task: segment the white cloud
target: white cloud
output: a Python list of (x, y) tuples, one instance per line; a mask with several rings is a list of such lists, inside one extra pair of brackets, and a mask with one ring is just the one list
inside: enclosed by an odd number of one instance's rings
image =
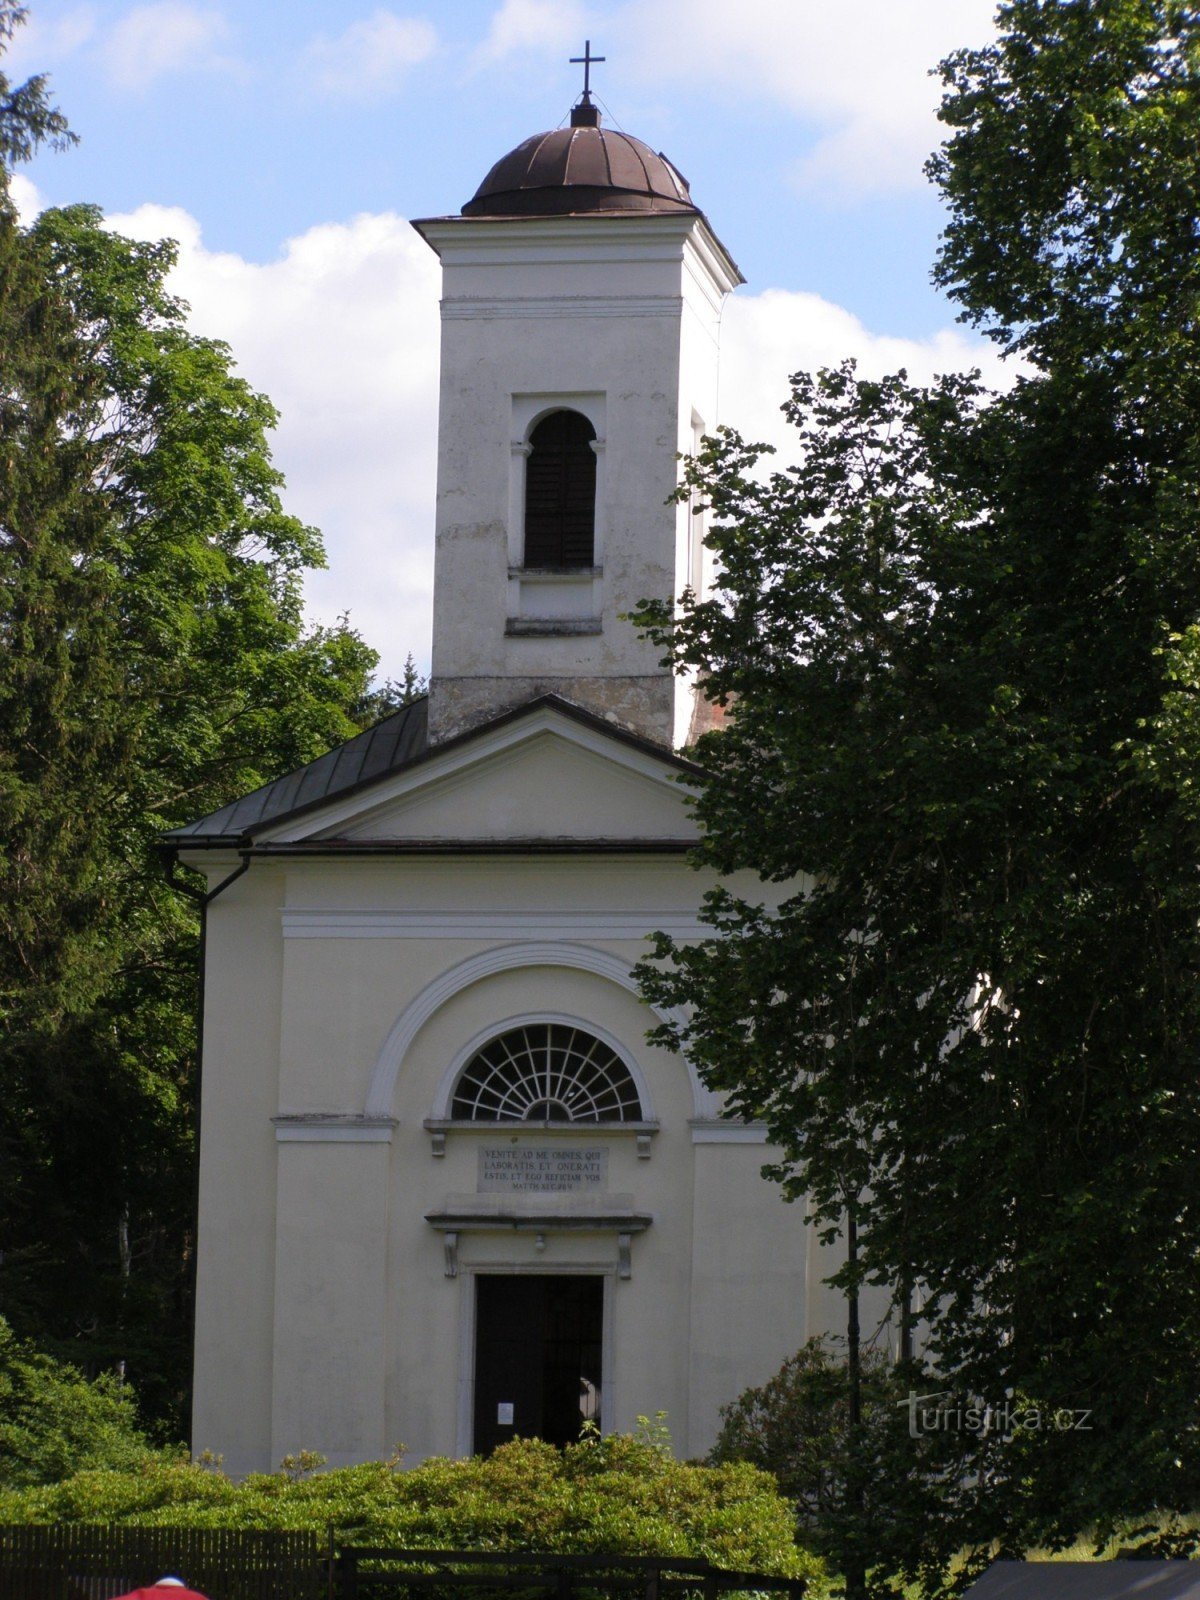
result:
[(756, 295), (735, 295), (726, 308), (722, 332), (720, 420), (737, 428), (746, 439), (776, 445), (784, 464), (795, 454), (795, 434), (779, 411), (789, 392), (789, 377), (794, 372), (834, 366), (853, 356), (864, 376), (881, 376), (904, 368), (913, 382), (929, 382), (935, 375), (979, 368), (985, 384), (996, 389), (1006, 389), (1014, 380), (1015, 368), (1002, 362), (994, 347), (955, 328), (944, 328), (928, 339), (916, 340), (872, 333), (850, 312), (814, 294), (771, 289)]
[(198, 223), (184, 210), (147, 205), (108, 220), (114, 229), (139, 238), (173, 237), (180, 242), (180, 259), (169, 287), (190, 303), (194, 331), (229, 342), (242, 376), (269, 396), (282, 413), (272, 450), (287, 480), (286, 509), (323, 530), (330, 566), (307, 580), (311, 616), (327, 623), (349, 608), (353, 624), (383, 656), (383, 671), (397, 675), (409, 650), (427, 664), (430, 634), (436, 447), (439, 270), (436, 258), (407, 222), (395, 214), (362, 215), (344, 224), (322, 224), (289, 241), (279, 259), (263, 265), (205, 248)]
[(826, 0), (741, 0), (733, 11), (726, 0), (631, 0), (614, 19), (613, 53), (632, 64), (652, 61), (656, 78), (685, 78), (695, 89), (693, 104), (699, 109), (707, 88), (767, 98), (815, 127), (819, 134), (815, 148), (791, 167), (799, 181), (828, 190), (868, 191), (920, 186), (922, 161), (941, 137), (934, 114), (941, 90), (929, 70), (954, 47), (983, 43), (990, 35), (995, 0), (860, 0), (851, 7)]
[(432, 24), (423, 18), (401, 17), (381, 7), (368, 18), (357, 20), (336, 38), (319, 36), (311, 41), (303, 58), (317, 88), (325, 94), (377, 97), (392, 91), (410, 68), (429, 58), (437, 47), (437, 33)]
[[(801, 185), (836, 195), (920, 187), (923, 161), (942, 136), (935, 115), (941, 88), (929, 71), (956, 46), (982, 44), (990, 35), (996, 0), (858, 0), (852, 7), (821, 0), (718, 0), (623, 0), (607, 7), (599, 46), (621, 79), (659, 86), (670, 78), (687, 82), (695, 115), (707, 115), (706, 101), (714, 92), (768, 101), (806, 123), (815, 141), (804, 156), (789, 160), (770, 148), (763, 154)], [(562, 50), (601, 25), (588, 22), (583, 0), (504, 0), (491, 16), (488, 33), (475, 58), (478, 64), (516, 54)]]
[(45, 200), (34, 183), (21, 172), (13, 172), (9, 174), (8, 184), (9, 194), (17, 213), (18, 219), (24, 224), (29, 225), (45, 207)]
[(561, 50), (579, 43), (587, 29), (584, 6), (577, 0), (506, 0), (493, 16), (487, 37), (477, 55), (477, 61), (494, 61), (524, 50), (542, 51)]
[(111, 80), (122, 89), (141, 89), (165, 74), (198, 68), (232, 68), (235, 62), (220, 53), (219, 47), (228, 36), (228, 22), (219, 10), (191, 5), (184, 0), (153, 0), (129, 10), (117, 23), (99, 51)]
[(24, 25), (18, 29), (5, 49), (5, 70), (10, 77), (45, 71), (60, 59), (73, 53), (89, 40), (96, 32), (96, 15), (93, 5), (85, 4), (74, 7), (55, 18), (48, 18), (40, 9), (30, 15)]

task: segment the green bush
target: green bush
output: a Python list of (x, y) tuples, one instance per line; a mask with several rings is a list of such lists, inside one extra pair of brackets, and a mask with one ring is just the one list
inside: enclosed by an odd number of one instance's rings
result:
[[(843, 1507), (848, 1473), (849, 1388), (846, 1361), (834, 1354), (820, 1337), (809, 1340), (764, 1386), (748, 1389), (721, 1410), (722, 1429), (708, 1459), (712, 1463), (749, 1462), (771, 1474), (794, 1505), (802, 1537), (809, 1536), (820, 1549), (829, 1527)], [(900, 1372), (875, 1354), (868, 1354), (863, 1361), (862, 1398), (864, 1424), (873, 1444), (881, 1425), (890, 1425), (901, 1413), (896, 1410), (905, 1393), (909, 1371)]]
[(944, 1513), (941, 1490), (961, 1472), (961, 1435), (949, 1429), (909, 1436), (910, 1396), (939, 1387), (936, 1376), (913, 1362), (890, 1364), (877, 1352), (863, 1355), (860, 1426), (850, 1427), (850, 1381), (846, 1360), (819, 1339), (810, 1340), (763, 1386), (749, 1389), (722, 1410), (723, 1426), (709, 1458), (711, 1464), (743, 1462), (770, 1473), (795, 1510), (797, 1536), (837, 1573), (865, 1572), (871, 1595), (907, 1593), (906, 1564), (916, 1530), (930, 1530)]
[(276, 1474), (251, 1475), (240, 1483), (201, 1465), (148, 1460), (133, 1471), (86, 1471), (56, 1485), (0, 1492), (0, 1523), (107, 1523), (146, 1526), (325, 1529), (332, 1524), (347, 1540), (412, 1547), (674, 1555), (709, 1559), (721, 1567), (811, 1578), (818, 1594), (823, 1571), (820, 1561), (795, 1545), (793, 1512), (768, 1475), (745, 1463), (714, 1467), (676, 1462), (651, 1440), (610, 1434), (559, 1450), (538, 1440), (514, 1440), (485, 1459), (431, 1459), (411, 1469), (379, 1462), (307, 1474), (293, 1464)]
[(0, 1316), (0, 1490), (53, 1483), (87, 1469), (131, 1470), (161, 1456), (140, 1429), (134, 1395), (107, 1374), (90, 1381), (71, 1364), (57, 1361), (16, 1336), (6, 1320)]

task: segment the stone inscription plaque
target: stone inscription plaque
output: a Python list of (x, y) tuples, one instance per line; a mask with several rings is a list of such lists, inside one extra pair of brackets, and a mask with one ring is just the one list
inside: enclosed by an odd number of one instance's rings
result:
[(604, 1189), (607, 1179), (608, 1150), (603, 1147), (506, 1144), (479, 1147), (478, 1192), (562, 1193), (582, 1190), (599, 1191)]

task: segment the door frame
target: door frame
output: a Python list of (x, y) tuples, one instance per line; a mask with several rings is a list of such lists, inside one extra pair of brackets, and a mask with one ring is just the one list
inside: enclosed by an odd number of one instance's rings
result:
[(455, 1453), (459, 1458), (471, 1456), (474, 1449), (474, 1418), (477, 1297), (475, 1280), (482, 1275), (491, 1276), (598, 1277), (604, 1279), (601, 1330), (601, 1366), (603, 1376), (600, 1413), (601, 1433), (613, 1431), (615, 1414), (615, 1319), (617, 1287), (617, 1269), (612, 1266), (560, 1264), (516, 1264), (490, 1263), (485, 1266), (463, 1267), (459, 1273), (459, 1342)]

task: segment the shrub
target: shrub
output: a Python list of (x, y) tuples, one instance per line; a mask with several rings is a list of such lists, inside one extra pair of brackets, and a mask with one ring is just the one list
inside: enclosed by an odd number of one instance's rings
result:
[(485, 1459), (431, 1459), (404, 1471), (396, 1459), (307, 1474), (291, 1469), (251, 1476), (239, 1483), (198, 1464), (149, 1460), (131, 1471), (86, 1471), (56, 1485), (0, 1492), (0, 1523), (112, 1523), (141, 1526), (335, 1529), (350, 1542), (433, 1548), (660, 1554), (705, 1558), (725, 1568), (810, 1577), (819, 1594), (822, 1564), (795, 1544), (792, 1511), (769, 1476), (745, 1462), (717, 1467), (676, 1462), (652, 1441), (610, 1434), (561, 1449), (536, 1440), (513, 1440)]
[(52, 1483), (89, 1468), (133, 1469), (160, 1455), (140, 1429), (134, 1394), (107, 1374), (89, 1381), (75, 1366), (57, 1361), (16, 1336), (6, 1320), (0, 1316), (0, 1489)]
[(846, 1364), (819, 1339), (810, 1340), (762, 1387), (749, 1389), (722, 1410), (723, 1426), (709, 1459), (714, 1463), (746, 1462), (771, 1473), (794, 1506), (798, 1536), (838, 1572), (862, 1571), (868, 1575), (868, 1592), (875, 1595), (906, 1593), (904, 1567), (916, 1530), (928, 1530), (946, 1513), (940, 1498), (944, 1484), (956, 1482), (960, 1436), (948, 1429), (910, 1437), (908, 1402), (914, 1392), (939, 1387), (932, 1374), (913, 1362), (890, 1365), (880, 1356), (869, 1353), (863, 1361), (860, 1427), (852, 1431), (849, 1422), (849, 1378)]
[[(793, 1502), (800, 1529), (819, 1539), (830, 1517), (843, 1503), (847, 1471), (848, 1379), (846, 1364), (834, 1355), (820, 1338), (808, 1341), (764, 1386), (748, 1389), (721, 1410), (722, 1428), (708, 1460), (713, 1463), (749, 1462), (774, 1476), (785, 1496)], [(862, 1386), (863, 1416), (869, 1430), (876, 1419), (894, 1419), (896, 1401), (905, 1391), (894, 1370), (878, 1357), (864, 1359)]]

